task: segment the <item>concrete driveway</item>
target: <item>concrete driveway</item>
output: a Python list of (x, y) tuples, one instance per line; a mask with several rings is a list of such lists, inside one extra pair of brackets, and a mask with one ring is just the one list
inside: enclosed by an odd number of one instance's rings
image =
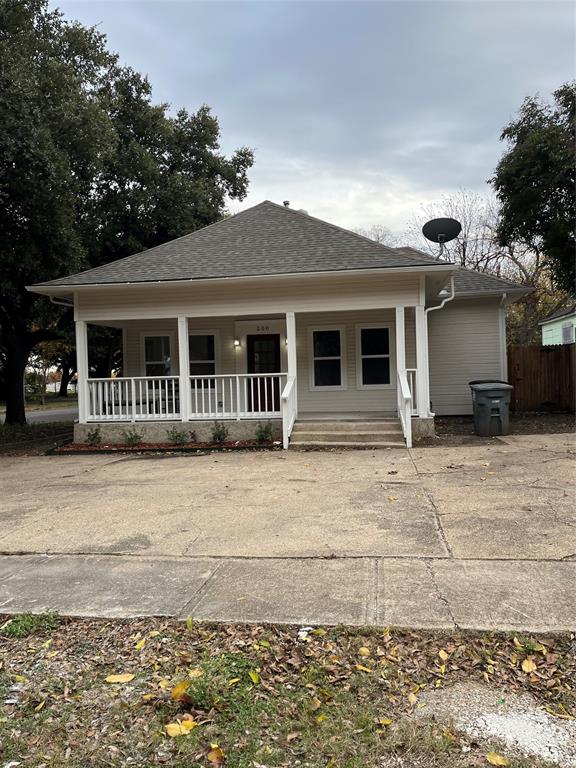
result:
[(511, 628), (537, 631), (576, 629), (576, 523), (574, 485), (575, 440), (569, 435), (508, 437), (488, 445), (384, 451), (307, 453), (292, 452), (219, 454), (204, 456), (101, 456), (4, 458), (0, 467), (0, 612), (55, 610), (76, 615), (187, 615), (216, 620), (315, 623), (390, 624), (419, 627)]

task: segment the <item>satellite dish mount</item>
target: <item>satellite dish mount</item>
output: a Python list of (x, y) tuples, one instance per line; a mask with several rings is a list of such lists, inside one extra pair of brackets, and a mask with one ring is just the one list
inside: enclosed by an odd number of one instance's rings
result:
[(457, 220), (450, 218), (439, 218), (428, 221), (422, 228), (422, 233), (429, 241), (437, 243), (440, 245), (439, 257), (442, 257), (444, 250), (444, 244), (456, 238), (460, 233), (462, 229), (461, 225)]

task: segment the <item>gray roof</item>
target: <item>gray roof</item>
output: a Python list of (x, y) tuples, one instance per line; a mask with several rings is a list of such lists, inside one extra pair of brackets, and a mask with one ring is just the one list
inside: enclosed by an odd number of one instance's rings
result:
[(569, 306), (559, 310), (549, 316), (543, 320), (539, 322), (539, 325), (563, 318), (572, 316), (576, 314), (576, 303)]
[[(350, 231), (295, 210), (268, 201), (264, 201), (231, 217), (161, 245), (89, 270), (43, 283), (36, 286), (83, 286), (99, 284), (140, 283), (336, 271), (391, 268), (432, 268), (449, 264), (412, 248), (390, 248)], [(518, 289), (516, 284), (469, 270), (458, 269), (455, 280), (457, 292), (501, 292), (508, 287)]]

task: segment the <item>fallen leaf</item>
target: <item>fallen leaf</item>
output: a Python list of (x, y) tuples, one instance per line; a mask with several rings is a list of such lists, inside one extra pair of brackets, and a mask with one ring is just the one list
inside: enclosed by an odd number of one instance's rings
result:
[(138, 650), (138, 651), (143, 649), (146, 644), (146, 638), (142, 638), (140, 641), (135, 644), (135, 649)]
[(161, 634), (160, 631), (156, 630), (154, 630), (149, 633), (149, 637), (153, 638), (158, 636)]
[(105, 682), (110, 683), (125, 683), (129, 682), (134, 679), (135, 675), (130, 673), (124, 673), (122, 674), (114, 674), (109, 676), (105, 678)]
[(292, 732), (288, 734), (286, 738), (286, 742), (289, 743), (294, 740), (298, 738), (299, 738), (300, 734), (299, 732)]
[(189, 734), (198, 724), (194, 720), (186, 720), (178, 721), (170, 723), (165, 726), (165, 730), (168, 736), (172, 737), (172, 738)]
[(311, 701), (311, 705), (313, 710), (318, 710), (321, 706), (321, 702), (317, 697), (313, 697)]
[(321, 714), (320, 714), (316, 717), (316, 721), (317, 723), (321, 723), (327, 719), (327, 715), (323, 713)]
[(393, 720), (387, 717), (383, 717), (378, 719), (378, 724), (384, 727), (386, 727), (392, 724)]
[(172, 700), (179, 702), (183, 700), (189, 687), (191, 683), (189, 680), (183, 680), (173, 687), (171, 691), (171, 696)]
[(413, 706), (416, 704), (417, 700), (417, 696), (412, 692), (411, 691), (408, 695), (408, 701), (411, 706)]
[(364, 647), (360, 647), (358, 652), (360, 656), (365, 657), (369, 657), (371, 653), (370, 649), (368, 647), (362, 646)]
[(395, 496), (392, 495), (388, 497), (388, 501), (393, 502), (397, 501), (399, 497)]
[(248, 674), (250, 678), (254, 684), (258, 684), (260, 681), (260, 676), (256, 670), (249, 670)]
[(521, 667), (524, 672), (528, 674), (534, 672), (537, 668), (537, 666), (533, 660), (531, 656), (522, 661)]
[(207, 755), (208, 761), (218, 766), (222, 765), (224, 754), (221, 748), (216, 744), (211, 744), (211, 748)]
[(486, 755), (486, 759), (489, 764), (496, 766), (510, 766), (510, 760), (507, 758), (494, 752), (490, 752)]
[(195, 668), (190, 670), (189, 671), (188, 673), (190, 678), (198, 678), (203, 676), (204, 674), (204, 670), (200, 668)]
[(37, 712), (41, 711), (44, 707), (46, 703), (46, 700), (42, 700), (34, 709), (35, 712)]
[(447, 660), (449, 656), (447, 652), (445, 650), (441, 649), (438, 653), (438, 655), (444, 662), (447, 661)]
[(235, 678), (233, 678), (228, 681), (228, 686), (232, 686), (237, 684), (240, 680), (242, 678), (237, 677)]
[(318, 636), (323, 636), (326, 634), (326, 630), (322, 628), (316, 628), (311, 631), (311, 634)]
[(186, 620), (186, 626), (188, 630), (188, 631), (192, 631), (194, 624), (192, 616), (188, 616)]
[(366, 672), (367, 673), (371, 673), (372, 671), (371, 669), (359, 664), (357, 664), (355, 668), (360, 671)]

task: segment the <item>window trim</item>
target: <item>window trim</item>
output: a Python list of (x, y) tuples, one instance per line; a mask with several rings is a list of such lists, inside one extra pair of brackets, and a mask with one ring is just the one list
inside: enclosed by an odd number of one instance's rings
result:
[[(219, 335), (217, 330), (211, 329), (189, 329), (188, 336), (208, 336), (210, 335), (214, 337), (214, 367), (215, 371), (212, 375), (216, 376), (219, 375), (220, 367), (220, 355), (219, 357), (220, 350)], [(194, 361), (189, 357), (188, 362), (188, 376), (193, 376), (190, 372), (190, 364), (193, 362), (199, 363), (202, 362), (213, 362), (211, 361), (202, 361), (196, 360)], [(208, 379), (208, 376), (204, 377)]]
[[(309, 373), (309, 390), (321, 392), (347, 390), (346, 342), (346, 331), (345, 326), (337, 325), (322, 325), (308, 328)], [(340, 358), (336, 357), (316, 358), (314, 354), (314, 333), (322, 331), (338, 331), (340, 335)], [(332, 360), (336, 359), (340, 359), (340, 367), (341, 381), (340, 385), (318, 386), (315, 383), (314, 372), (314, 364), (316, 359)]]
[(146, 366), (147, 362), (153, 362), (146, 360), (145, 342), (147, 338), (156, 337), (169, 337), (170, 351), (170, 372), (163, 375), (168, 376), (175, 376), (179, 374), (174, 372), (174, 356), (177, 349), (176, 345), (176, 333), (173, 331), (164, 330), (166, 331), (142, 331), (140, 334), (140, 357), (141, 363), (140, 368), (142, 377), (153, 378), (159, 378), (154, 376), (149, 376), (146, 372)]
[[(395, 346), (395, 337), (393, 331), (393, 324), (389, 322), (382, 322), (378, 323), (364, 323), (355, 325), (356, 347), (356, 386), (357, 390), (385, 390), (394, 389), (396, 385)], [(362, 355), (361, 336), (362, 329), (378, 329), (380, 328), (388, 330), (389, 338), (389, 351), (388, 355)], [(369, 358), (389, 358), (390, 382), (387, 384), (364, 384), (363, 381), (362, 361), (364, 357)]]

